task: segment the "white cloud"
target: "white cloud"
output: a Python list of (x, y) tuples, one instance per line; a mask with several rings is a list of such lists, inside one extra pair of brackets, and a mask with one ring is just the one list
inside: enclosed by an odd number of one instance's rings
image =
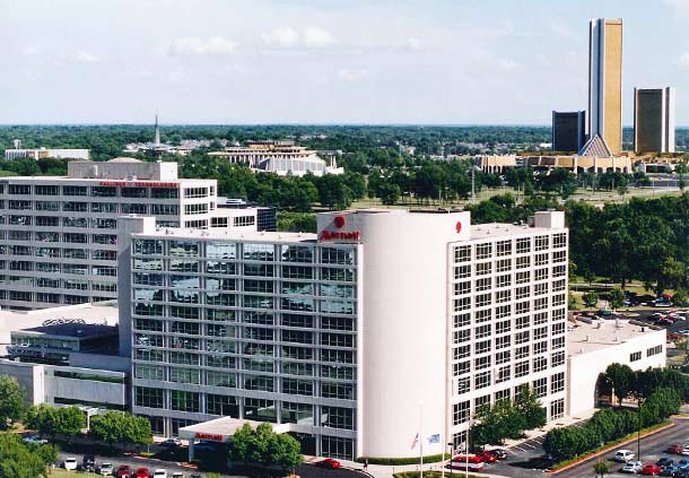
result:
[(293, 29), (289, 27), (278, 27), (263, 35), (263, 40), (270, 46), (281, 48), (291, 48), (296, 47), (299, 42), (299, 34)]
[(331, 33), (321, 28), (312, 26), (306, 28), (304, 35), (305, 41), (305, 45), (310, 48), (321, 48), (326, 47), (336, 42)]
[(676, 10), (684, 12), (689, 12), (689, 0), (663, 0), (663, 3)]
[(75, 57), (76, 61), (86, 63), (92, 63), (100, 61), (100, 58), (96, 56), (89, 52), (82, 50), (81, 50), (76, 53)]
[(368, 72), (363, 69), (352, 69), (344, 68), (339, 70), (336, 74), (336, 78), (340, 81), (346, 83), (357, 83), (363, 80), (368, 76)]
[(685, 51), (680, 57), (678, 62), (681, 69), (689, 69), (689, 51)]
[(26, 46), (22, 51), (22, 54), (26, 56), (34, 56), (40, 53), (41, 52), (41, 48), (39, 46), (35, 45), (28, 45), (30, 46)]
[(411, 37), (406, 40), (406, 44), (407, 48), (413, 51), (419, 51), (421, 48), (421, 43), (419, 39), (415, 37)]
[(519, 65), (514, 61), (509, 59), (501, 58), (497, 60), (497, 64), (501, 70), (506, 71), (513, 71), (519, 68)]
[(174, 56), (197, 55), (224, 55), (234, 53), (238, 47), (238, 43), (220, 36), (202, 37), (193, 36), (175, 40), (171, 46), (169, 52)]

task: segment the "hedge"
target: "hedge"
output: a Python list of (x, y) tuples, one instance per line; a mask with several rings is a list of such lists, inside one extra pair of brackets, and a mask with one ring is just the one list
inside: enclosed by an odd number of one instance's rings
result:
[[(421, 458), (417, 457), (357, 457), (355, 461), (359, 463), (364, 463), (368, 460), (368, 464), (383, 465), (402, 465), (419, 464)], [(422, 461), (425, 463), (436, 463), (449, 458), (450, 454), (444, 453), (446, 454), (439, 454), (424, 456)]]

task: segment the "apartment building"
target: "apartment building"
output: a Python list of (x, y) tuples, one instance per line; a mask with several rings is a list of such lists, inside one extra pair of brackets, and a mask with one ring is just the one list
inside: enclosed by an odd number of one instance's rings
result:
[(443, 439), (424, 444), (424, 454), (441, 453), (447, 441), (464, 442), (473, 414), (481, 405), (513, 397), (522, 386), (534, 387), (551, 420), (562, 416), (566, 409), (567, 232), (562, 212), (537, 212), (532, 226), (497, 224), (471, 226), (470, 212), (412, 212), (397, 210), (366, 210), (319, 214), (317, 234), (156, 229), (151, 218), (122, 218), (120, 226), (120, 353), (132, 356), (133, 413), (149, 417), (156, 433), (169, 437), (180, 428), (222, 416), (283, 424), (302, 441), (304, 452), (350, 459), (359, 456), (418, 456), (409, 446), (417, 435), (442, 435)]
[(129, 158), (117, 158), (107, 162), (78, 161), (69, 163), (68, 175), (64, 177), (9, 177), (0, 179), (0, 282), (4, 285), (0, 290), (0, 306), (16, 309), (32, 309), (115, 299), (117, 295), (117, 232), (119, 216), (131, 214), (154, 215), (158, 227), (208, 228), (216, 208), (216, 180), (178, 179), (176, 163), (147, 163)]

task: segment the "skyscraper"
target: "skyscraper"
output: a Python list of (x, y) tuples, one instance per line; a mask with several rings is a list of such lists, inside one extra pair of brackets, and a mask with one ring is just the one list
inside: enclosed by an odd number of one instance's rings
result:
[(562, 112), (552, 111), (552, 150), (555, 151), (567, 152), (572, 151), (577, 152), (581, 150), (586, 141), (586, 111)]
[(616, 154), (620, 152), (622, 143), (622, 65), (623, 25), (621, 19), (609, 19), (599, 18), (590, 21), (589, 38), (589, 138), (599, 135), (607, 144), (612, 153)]
[(652, 152), (663, 153), (675, 151), (674, 88), (670, 87), (662, 88), (634, 88), (634, 148), (637, 153)]

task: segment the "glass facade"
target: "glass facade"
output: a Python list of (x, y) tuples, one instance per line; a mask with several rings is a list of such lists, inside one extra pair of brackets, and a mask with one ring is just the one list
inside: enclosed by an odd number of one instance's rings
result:
[(284, 244), (167, 238), (133, 238), (132, 266), (134, 389), (134, 413), (163, 418), (165, 434), (175, 433), (174, 418), (204, 421), (220, 415), (276, 423), (291, 423), (315, 440), (319, 453), (351, 459), (355, 450), (357, 339), (357, 250), (355, 245), (329, 245), (310, 243)]

